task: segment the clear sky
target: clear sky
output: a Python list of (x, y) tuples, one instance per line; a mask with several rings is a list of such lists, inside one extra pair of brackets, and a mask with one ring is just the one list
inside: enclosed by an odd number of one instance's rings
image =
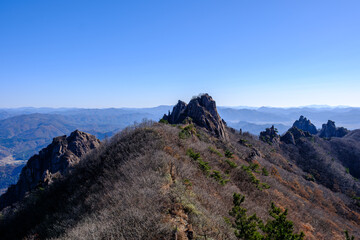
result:
[(147, 107), (175, 103), (179, 99), (187, 101), (195, 94), (207, 92), (222, 106), (298, 106), (316, 104), (360, 106), (360, 0), (353, 0), (285, 0), (281, 1), (271, 0), (217, 0), (161, 0), (142, 1), (136, 0), (121, 1), (66, 0), (18, 0), (14, 1), (0, 1), (0, 107)]

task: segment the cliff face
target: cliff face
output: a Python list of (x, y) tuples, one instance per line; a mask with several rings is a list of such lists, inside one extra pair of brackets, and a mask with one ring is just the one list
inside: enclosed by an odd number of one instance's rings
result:
[(309, 120), (305, 117), (304, 116), (300, 116), (299, 120), (296, 120), (293, 125), (293, 127), (295, 127), (303, 131), (308, 132), (311, 134), (317, 134), (318, 132), (315, 126), (315, 125), (312, 124), (310, 120)]
[(204, 128), (213, 133), (218, 137), (223, 139), (227, 139), (226, 124), (224, 120), (222, 120), (217, 111), (216, 104), (212, 97), (207, 94), (202, 95), (193, 99), (187, 105), (185, 102), (179, 101), (174, 107), (171, 113), (164, 115), (163, 119), (166, 120), (171, 124), (178, 124), (183, 122), (187, 118), (191, 118), (192, 121), (199, 126)]
[(52, 143), (35, 155), (29, 159), (26, 165), (22, 170), (17, 184), (10, 186), (6, 192), (0, 198), (0, 210), (22, 199), (26, 193), (37, 186), (51, 183), (53, 179), (61, 176), (72, 166), (76, 165), (84, 154), (97, 147), (100, 145), (100, 141), (95, 136), (76, 130), (67, 137), (66, 136), (62, 136), (54, 138)]

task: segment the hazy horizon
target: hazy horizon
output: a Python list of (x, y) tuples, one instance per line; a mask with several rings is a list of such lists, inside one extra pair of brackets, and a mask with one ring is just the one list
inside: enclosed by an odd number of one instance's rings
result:
[[(165, 107), (174, 106), (176, 103), (172, 104), (163, 104), (155, 106), (140, 107), (142, 106), (136, 107), (121, 106), (115, 107), (110, 106), (100, 107), (56, 107), (40, 106), (36, 107), (32, 106), (8, 107), (0, 107), (0, 110), (4, 110), (25, 109), (54, 109), (58, 110), (65, 109), (63, 110), (70, 109), (141, 109), (152, 108)], [(242, 106), (244, 105), (237, 106), (233, 106), (217, 105), (218, 108), (223, 108), (244, 109), (249, 109), (270, 108), (279, 108), (283, 109), (298, 108), (312, 108), (316, 109), (337, 108), (360, 108), (360, 107), (356, 106), (342, 105), (334, 105), (336, 106), (328, 105), (319, 105), (315, 104), (315, 105), (293, 106), (286, 107), (276, 106)]]

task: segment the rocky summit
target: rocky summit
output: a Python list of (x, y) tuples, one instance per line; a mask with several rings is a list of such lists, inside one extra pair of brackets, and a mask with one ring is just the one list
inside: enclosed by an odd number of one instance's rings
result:
[(337, 128), (334, 121), (328, 120), (328, 122), (327, 123), (322, 125), (322, 128), (319, 134), (320, 137), (325, 138), (337, 137), (341, 137), (345, 136), (350, 131), (343, 127), (341, 127)]
[(272, 124), (272, 127), (268, 128), (266, 128), (266, 130), (262, 132), (260, 132), (260, 140), (261, 140), (270, 144), (274, 143), (278, 143), (280, 140), (280, 136), (278, 134), (278, 130)]
[(315, 125), (312, 124), (310, 120), (309, 120), (305, 117), (304, 116), (300, 116), (299, 120), (296, 120), (293, 125), (293, 127), (295, 127), (303, 131), (309, 132), (311, 134), (317, 134), (318, 132), (318, 131), (315, 126)]
[(76, 130), (69, 135), (71, 136), (62, 136), (54, 138), (51, 144), (29, 159), (26, 165), (22, 170), (17, 184), (10, 186), (5, 194), (0, 197), (0, 210), (24, 198), (25, 194), (39, 185), (46, 185), (51, 183), (53, 179), (59, 177), (68, 171), (69, 167), (75, 166), (79, 161), (81, 157), (91, 150), (98, 147), (100, 145), (100, 141), (94, 136), (90, 134)]
[(208, 94), (204, 94), (192, 99), (187, 105), (185, 102), (179, 100), (177, 104), (173, 108), (172, 112), (167, 115), (164, 115), (163, 120), (167, 121), (171, 124), (176, 124), (183, 123), (185, 119), (190, 120), (199, 126), (204, 128), (213, 133), (218, 137), (223, 139), (227, 139), (226, 126), (225, 122), (219, 115), (217, 110), (215, 101)]

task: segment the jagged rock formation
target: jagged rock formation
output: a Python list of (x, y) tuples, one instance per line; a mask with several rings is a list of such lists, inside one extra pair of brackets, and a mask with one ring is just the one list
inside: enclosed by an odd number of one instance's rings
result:
[(308, 137), (312, 135), (307, 131), (304, 131), (296, 127), (291, 127), (280, 139), (281, 141), (287, 144), (291, 144), (295, 145), (296, 144), (296, 140), (300, 139), (302, 137)]
[(305, 117), (304, 116), (300, 116), (299, 120), (296, 120), (293, 125), (293, 127), (295, 127), (303, 131), (306, 131), (310, 133), (310, 134), (314, 134), (314, 135), (318, 133), (318, 131), (315, 126), (315, 125), (312, 124), (310, 120), (309, 120)]
[(287, 144), (291, 144), (295, 145), (295, 139), (292, 133), (288, 131), (280, 138), (281, 141), (286, 143)]
[(193, 99), (187, 104), (179, 100), (179, 101), (174, 107), (171, 113), (164, 115), (163, 119), (168, 121), (171, 124), (177, 124), (182, 123), (187, 118), (191, 118), (192, 121), (199, 126), (205, 128), (209, 131), (213, 133), (218, 137), (223, 139), (227, 138), (226, 128), (226, 124), (224, 120), (222, 120), (217, 111), (216, 104), (212, 97), (207, 94), (204, 94), (200, 96)]
[(27, 192), (33, 189), (40, 184), (41, 185), (45, 185), (51, 183), (54, 178), (58, 178), (67, 171), (68, 171), (69, 167), (76, 165), (84, 154), (97, 147), (100, 145), (100, 141), (94, 136), (90, 134), (76, 130), (77, 131), (72, 132), (69, 137), (63, 136), (54, 138), (51, 144), (29, 159), (26, 165), (21, 172), (20, 177), (16, 185), (13, 185), (8, 188), (7, 192), (0, 197), (0, 210), (22, 199)]
[(319, 137), (325, 138), (338, 137), (342, 137), (349, 133), (350, 131), (343, 127), (341, 127), (337, 128), (334, 121), (328, 120), (327, 124), (323, 124), (322, 127), (322, 128), (319, 134)]
[(271, 128), (266, 128), (266, 130), (262, 132), (260, 132), (260, 140), (264, 141), (265, 142), (270, 144), (274, 143), (278, 143), (280, 139), (280, 137), (276, 128), (275, 128), (273, 124)]

